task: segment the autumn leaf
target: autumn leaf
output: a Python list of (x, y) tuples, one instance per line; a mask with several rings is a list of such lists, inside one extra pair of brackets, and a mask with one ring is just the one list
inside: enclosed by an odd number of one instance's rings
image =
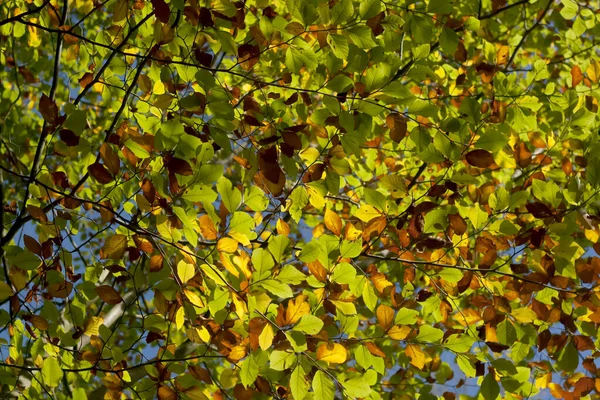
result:
[(121, 234), (116, 234), (111, 236), (105, 241), (101, 251), (101, 258), (108, 259), (119, 260), (123, 257), (127, 247), (128, 240), (126, 236)]
[(379, 325), (382, 329), (387, 330), (388, 328), (394, 321), (395, 312), (391, 307), (381, 304), (383, 305), (379, 305), (376, 311), (377, 320)]
[(410, 363), (414, 366), (422, 370), (425, 365), (425, 354), (422, 349), (418, 346), (414, 344), (408, 344), (405, 349), (405, 353), (410, 359)]
[(317, 347), (317, 360), (325, 361), (329, 363), (337, 364), (341, 364), (345, 362), (347, 358), (347, 351), (345, 347), (336, 343), (332, 344), (322, 343)]
[(99, 297), (106, 303), (112, 305), (120, 304), (123, 300), (119, 294), (113, 287), (106, 285), (102, 285), (95, 288), (95, 290)]
[(336, 236), (340, 236), (342, 231), (342, 222), (338, 215), (333, 210), (327, 209), (325, 213), (324, 221), (327, 228)]

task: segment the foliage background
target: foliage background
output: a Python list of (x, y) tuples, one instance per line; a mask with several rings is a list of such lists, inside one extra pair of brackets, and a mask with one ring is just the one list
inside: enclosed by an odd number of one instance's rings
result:
[(600, 63), (597, 51), (599, 4), (594, 1), (470, 1), (290, 0), (286, 1), (172, 0), (4, 0), (0, 6), (0, 104), (1, 258), (4, 280), (0, 285), (0, 383), (4, 397), (41, 398), (237, 398), (457, 398), (597, 397), (600, 387), (596, 362), (598, 352), (600, 248), (598, 244), (600, 166), (598, 132)]

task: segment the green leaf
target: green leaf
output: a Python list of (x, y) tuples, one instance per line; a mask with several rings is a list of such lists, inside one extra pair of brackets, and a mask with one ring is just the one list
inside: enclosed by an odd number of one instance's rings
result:
[(218, 192), (221, 196), (223, 203), (229, 212), (232, 213), (237, 210), (241, 203), (242, 197), (240, 191), (236, 188), (234, 188), (230, 180), (222, 176), (217, 183), (217, 188)]
[(302, 316), (300, 320), (296, 325), (294, 329), (310, 335), (314, 335), (320, 332), (324, 325), (323, 321), (317, 317), (313, 315), (308, 314)]
[(565, 371), (570, 372), (574, 371), (578, 367), (579, 363), (579, 353), (571, 341), (569, 341), (568, 344), (563, 347), (558, 356), (558, 367)]
[(354, 281), (356, 274), (356, 268), (351, 265), (347, 263), (340, 263), (334, 267), (333, 273), (331, 277), (331, 281), (340, 284), (348, 284)]
[(475, 341), (473, 338), (465, 334), (454, 334), (449, 336), (447, 340), (444, 342), (444, 346), (453, 352), (464, 353), (468, 352), (471, 348)]
[(328, 400), (333, 400), (335, 396), (335, 386), (332, 380), (323, 371), (319, 370), (315, 373), (312, 384), (315, 399)]
[(419, 329), (419, 333), (415, 340), (427, 343), (435, 343), (439, 341), (444, 335), (443, 331), (437, 328), (427, 325), (422, 325)]
[(294, 398), (300, 400), (305, 398), (308, 392), (310, 385), (306, 379), (305, 372), (301, 365), (297, 365), (295, 369), (292, 372), (290, 378), (290, 384), (291, 392)]
[(271, 354), (269, 358), (270, 368), (277, 371), (282, 371), (291, 367), (296, 361), (296, 356), (293, 352), (287, 351), (274, 350)]
[(258, 377), (259, 367), (255, 359), (254, 355), (251, 355), (245, 359), (241, 364), (240, 369), (240, 376), (242, 384), (246, 387), (248, 387), (253, 384), (257, 377)]
[(493, 373), (488, 373), (483, 380), (481, 384), (480, 394), (481, 394), (484, 400), (495, 400), (499, 396), (500, 392), (500, 387), (496, 381)]
[(288, 298), (293, 297), (293, 292), (291, 288), (286, 284), (282, 283), (277, 280), (271, 279), (260, 282), (262, 283), (260, 285), (274, 295), (281, 298)]
[(60, 383), (62, 379), (64, 374), (62, 369), (59, 363), (54, 357), (48, 357), (44, 359), (42, 367), (42, 377), (44, 384), (51, 388), (57, 387)]
[(364, 377), (359, 376), (348, 380), (342, 383), (345, 393), (349, 396), (355, 398), (363, 398), (369, 396), (372, 390), (369, 386), (365, 381)]

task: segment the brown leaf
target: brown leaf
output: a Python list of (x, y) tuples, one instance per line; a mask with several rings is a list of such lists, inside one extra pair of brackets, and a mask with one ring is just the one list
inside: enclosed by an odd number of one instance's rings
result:
[(55, 298), (67, 298), (71, 292), (73, 287), (72, 283), (66, 281), (62, 281), (64, 282), (53, 283), (49, 285), (46, 289), (48, 295)]
[(478, 150), (473, 150), (466, 154), (465, 157), (468, 163), (473, 166), (480, 168), (486, 168), (494, 163), (494, 159), (491, 153), (485, 150), (477, 149)]
[(78, 145), (80, 141), (80, 137), (76, 135), (73, 131), (66, 129), (61, 129), (59, 133), (60, 139), (68, 146), (76, 146)]
[(201, 65), (209, 68), (212, 62), (213, 56), (209, 53), (204, 52), (197, 48), (194, 53), (196, 59)]
[(166, 24), (169, 22), (170, 12), (169, 6), (167, 4), (164, 0), (151, 0), (152, 5), (154, 10), (154, 13), (157, 19), (164, 24)]
[(120, 160), (117, 153), (113, 150), (112, 146), (105, 142), (101, 146), (99, 151), (101, 158), (108, 169), (113, 176), (115, 176), (119, 173), (120, 167)]
[(305, 32), (305, 27), (301, 24), (297, 22), (290, 22), (285, 28), (285, 30), (289, 33), (293, 35), (299, 35)]
[(28, 213), (35, 219), (36, 219), (42, 222), (48, 222), (48, 219), (46, 213), (39, 207), (29, 204), (28, 204), (26, 208)]
[(42, 94), (39, 104), (39, 108), (40, 112), (44, 119), (48, 124), (54, 125), (58, 118), (58, 108), (53, 100), (44, 94)]
[(300, 138), (296, 133), (292, 132), (288, 132), (284, 131), (281, 135), (285, 143), (289, 146), (294, 150), (301, 150), (302, 148), (302, 142)]
[(449, 214), (448, 217), (450, 225), (454, 231), (455, 234), (459, 235), (463, 235), (467, 230), (467, 225), (464, 219), (458, 214)]
[(493, 352), (500, 353), (505, 350), (509, 349), (509, 346), (494, 342), (486, 342), (486, 343), (488, 346)]
[(535, 203), (530, 203), (526, 204), (526, 208), (530, 214), (531, 213), (535, 218), (547, 218), (553, 216), (553, 214), (549, 207), (544, 204), (545, 203), (537, 202), (533, 202)]
[(123, 256), (126, 250), (127, 246), (127, 236), (120, 234), (115, 234), (106, 240), (100, 253), (101, 258), (106, 259), (120, 260)]
[(24, 239), (24, 243), (27, 249), (31, 252), (37, 255), (41, 256), (42, 252), (42, 246), (32, 237), (26, 234), (25, 234), (23, 238)]
[(107, 184), (113, 181), (113, 177), (103, 164), (97, 162), (87, 167), (88, 171), (91, 176), (101, 184)]
[(175, 157), (169, 156), (165, 158), (165, 162), (168, 170), (172, 173), (174, 173), (185, 176), (193, 175), (193, 171), (191, 165), (185, 160)]
[(156, 192), (153, 184), (151, 180), (147, 178), (144, 178), (141, 187), (143, 194), (147, 201), (151, 204), (153, 204), (156, 196)]
[(121, 303), (123, 300), (117, 291), (108, 285), (103, 285), (95, 288), (96, 292), (101, 299), (108, 304), (115, 305)]
[(406, 136), (407, 132), (407, 123), (405, 117), (398, 113), (391, 113), (386, 116), (386, 124), (390, 130), (390, 137), (394, 142), (399, 143)]
[(83, 88), (90, 84), (93, 80), (94, 76), (93, 73), (89, 72), (86, 72), (78, 81), (81, 87)]

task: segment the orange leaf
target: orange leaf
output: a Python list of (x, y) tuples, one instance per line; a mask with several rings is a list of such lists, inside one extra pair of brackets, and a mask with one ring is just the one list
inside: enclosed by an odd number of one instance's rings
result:
[(177, 394), (174, 390), (167, 386), (161, 386), (158, 390), (158, 391), (157, 395), (159, 400), (175, 400), (179, 399)]
[(418, 345), (410, 344), (405, 347), (405, 353), (410, 359), (410, 363), (414, 366), (422, 370), (425, 365), (425, 354), (421, 348)]
[(206, 213), (199, 218), (200, 230), (203, 237), (208, 240), (215, 240), (217, 237), (217, 231), (215, 227), (214, 223), (210, 217)]
[(102, 285), (95, 288), (96, 292), (101, 299), (108, 304), (113, 305), (119, 304), (123, 300), (119, 294), (115, 289), (110, 286), (106, 285)]
[(324, 217), (324, 221), (327, 228), (333, 233), (337, 236), (341, 236), (342, 226), (342, 222), (339, 216), (335, 212), (330, 209), (326, 209)]
[(345, 347), (339, 344), (333, 344), (321, 343), (317, 349), (317, 360), (325, 361), (331, 363), (340, 364), (345, 362), (347, 358), (347, 351)]
[(371, 342), (367, 342), (366, 345), (367, 348), (371, 354), (376, 356), (385, 358), (386, 356), (386, 354), (377, 346), (373, 343)]
[(572, 84), (572, 88), (576, 87), (583, 79), (583, 74), (579, 66), (578, 65), (574, 65), (571, 70)]
[(377, 320), (379, 325), (382, 329), (387, 330), (393, 322), (395, 314), (394, 310), (390, 307), (382, 304), (377, 308), (376, 312)]
[(293, 324), (299, 321), (302, 316), (310, 313), (310, 307), (304, 295), (300, 295), (297, 297), (289, 301), (286, 311), (286, 315), (285, 322), (286, 320), (286, 325)]

